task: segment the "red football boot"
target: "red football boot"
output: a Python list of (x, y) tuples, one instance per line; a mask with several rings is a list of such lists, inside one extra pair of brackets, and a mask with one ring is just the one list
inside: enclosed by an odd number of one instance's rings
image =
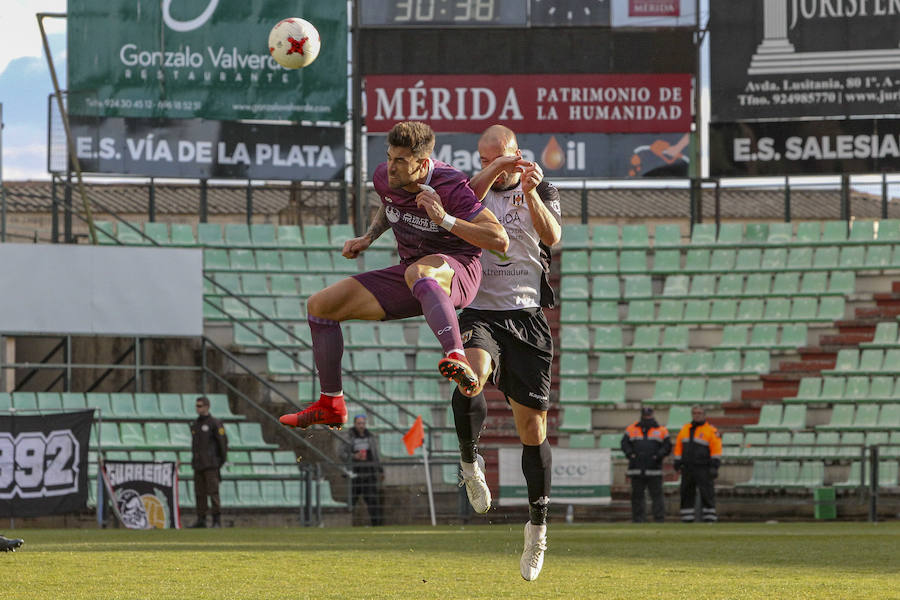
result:
[(478, 379), (475, 373), (464, 354), (457, 352), (450, 352), (447, 356), (441, 359), (438, 364), (438, 368), (441, 375), (450, 380), (456, 382), (467, 395), (471, 394), (477, 389), (478, 383)]
[(321, 424), (333, 428), (341, 429), (347, 421), (348, 414), (343, 396), (329, 396), (325, 394), (320, 394), (320, 398), (305, 409), (297, 413), (283, 415), (278, 419), (283, 425), (304, 429), (312, 425)]

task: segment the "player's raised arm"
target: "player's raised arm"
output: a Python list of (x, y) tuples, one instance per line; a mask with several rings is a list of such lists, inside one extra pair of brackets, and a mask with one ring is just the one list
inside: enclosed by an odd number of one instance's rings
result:
[(553, 212), (551, 207), (559, 207), (559, 193), (555, 187), (547, 185), (539, 187), (543, 179), (543, 173), (538, 163), (529, 163), (522, 173), (522, 186), (535, 230), (543, 244), (551, 247), (561, 240), (561, 228), (558, 215)]
[(508, 235), (493, 213), (486, 208), (482, 209), (472, 220), (468, 221), (451, 216), (445, 211), (439, 195), (432, 189), (425, 186), (419, 186), (423, 188), (416, 197), (416, 203), (420, 208), (424, 208), (429, 217), (433, 222), (473, 245), (484, 249), (504, 252), (508, 249), (509, 241)]
[(387, 220), (384, 206), (381, 206), (367, 231), (361, 236), (346, 241), (342, 250), (342, 254), (345, 258), (354, 259), (358, 257), (360, 253), (364, 251), (379, 237), (387, 230), (390, 226)]
[(469, 184), (475, 195), (479, 200), (483, 200), (488, 191), (500, 175), (504, 173), (510, 174), (514, 173), (517, 169), (521, 170), (531, 163), (522, 159), (520, 150), (513, 155), (506, 155), (500, 156), (490, 162), (482, 161), (482, 170), (475, 174), (470, 180)]

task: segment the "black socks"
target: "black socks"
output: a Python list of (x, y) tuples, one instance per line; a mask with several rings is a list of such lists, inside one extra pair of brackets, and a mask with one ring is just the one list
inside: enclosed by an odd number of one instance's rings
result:
[(549, 504), (549, 497), (551, 484), (552, 462), (551, 448), (547, 439), (537, 446), (523, 445), (522, 460), (522, 468), (526, 481), (528, 492), (531, 523), (535, 525), (545, 525)]
[(459, 443), (461, 462), (474, 463), (476, 459), (475, 454), (477, 443), (483, 428), (487, 413), (487, 406), (483, 392), (471, 398), (462, 394), (455, 386), (452, 397), (452, 406)]

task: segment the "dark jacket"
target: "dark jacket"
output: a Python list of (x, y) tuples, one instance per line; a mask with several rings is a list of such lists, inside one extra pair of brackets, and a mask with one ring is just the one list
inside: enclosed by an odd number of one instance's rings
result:
[(626, 457), (630, 459), (626, 474), (633, 476), (662, 476), (662, 461), (672, 450), (672, 444), (669, 438), (669, 432), (654, 419), (643, 419), (632, 424), (627, 428), (621, 442), (621, 448)]
[(211, 415), (201, 416), (191, 423), (192, 445), (192, 466), (195, 471), (211, 469), (220, 469), (227, 459), (228, 442), (223, 423)]
[(697, 423), (692, 421), (684, 425), (677, 437), (674, 450), (675, 464), (676, 470), (685, 467), (706, 467), (717, 470), (722, 456), (722, 443), (717, 428), (705, 421)]
[[(381, 466), (377, 440), (375, 436), (366, 428), (362, 434), (358, 433), (354, 427), (351, 427), (348, 434), (348, 444), (344, 445), (344, 461), (350, 463), (355, 473), (360, 476), (375, 475), (383, 472), (383, 467)], [(366, 450), (366, 458), (363, 460), (354, 459), (354, 454), (361, 450)]]

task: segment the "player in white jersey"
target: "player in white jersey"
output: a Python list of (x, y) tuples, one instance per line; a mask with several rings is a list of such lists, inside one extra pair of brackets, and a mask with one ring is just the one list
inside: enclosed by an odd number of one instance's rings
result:
[(458, 317), (467, 359), (478, 377), (478, 386), (468, 394), (459, 388), (454, 390), (452, 402), (461, 455), (462, 481), (474, 510), (482, 514), (490, 510), (491, 496), (483, 475), (483, 460), (475, 449), (488, 411), (482, 389), (489, 378), (504, 394), (512, 410), (518, 434), (523, 445), (522, 466), (528, 489), (530, 518), (525, 527), (525, 547), (520, 563), (521, 575), (527, 580), (534, 580), (540, 572), (546, 547), (546, 522), (549, 500), (551, 469), (551, 452), (546, 436), (547, 411), (549, 407), (550, 377), (553, 349), (551, 333), (541, 307), (554, 305), (555, 298), (548, 279), (550, 261), (549, 248), (559, 241), (561, 232), (559, 194), (555, 187), (543, 180), (543, 173), (538, 165), (522, 159), (514, 133), (503, 125), (493, 125), (483, 133), (478, 145), (482, 169), (470, 182), (472, 189), (504, 226), (510, 241), (506, 252), (487, 251), (481, 255), (482, 281), (475, 299)]

